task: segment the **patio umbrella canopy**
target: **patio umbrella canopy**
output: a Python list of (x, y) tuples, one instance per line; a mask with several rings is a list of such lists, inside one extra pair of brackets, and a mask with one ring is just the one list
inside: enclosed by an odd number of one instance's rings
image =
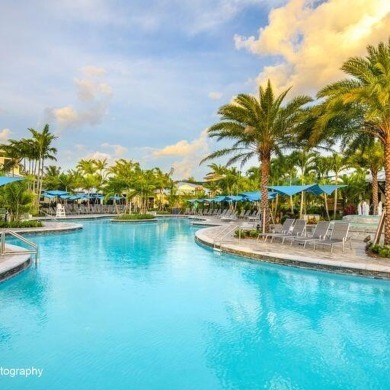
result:
[(23, 180), (25, 178), (19, 177), (12, 177), (0, 176), (0, 186), (3, 186), (10, 183)]
[(47, 193), (47, 195), (58, 196), (65, 195), (69, 195), (69, 192), (60, 190), (48, 190), (43, 192), (44, 197)]

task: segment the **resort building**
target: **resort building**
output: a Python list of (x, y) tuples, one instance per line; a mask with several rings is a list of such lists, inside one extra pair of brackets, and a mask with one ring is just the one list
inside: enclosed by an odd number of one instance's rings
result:
[(20, 172), (20, 164), (15, 160), (9, 157), (5, 156), (4, 152), (0, 150), (0, 170), (3, 171), (5, 175), (10, 176), (23, 176)]

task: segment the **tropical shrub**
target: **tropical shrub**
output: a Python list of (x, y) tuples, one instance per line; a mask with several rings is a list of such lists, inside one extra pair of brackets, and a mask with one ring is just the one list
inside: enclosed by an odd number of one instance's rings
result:
[(12, 229), (17, 228), (33, 228), (42, 227), (43, 225), (41, 221), (33, 220), (29, 220), (25, 221), (11, 221), (7, 222), (3, 221), (0, 221), (0, 228), (8, 228)]
[(25, 181), (24, 181), (7, 184), (0, 189), (0, 206), (6, 208), (9, 213), (9, 221), (18, 221), (27, 213), (31, 213), (33, 208), (34, 194), (27, 189), (27, 185)]
[(154, 215), (148, 214), (122, 214), (114, 218), (114, 220), (145, 220), (154, 219), (155, 217)]
[(386, 258), (390, 258), (390, 246), (386, 245), (372, 245), (372, 244), (368, 246), (368, 251), (378, 255), (378, 256)]

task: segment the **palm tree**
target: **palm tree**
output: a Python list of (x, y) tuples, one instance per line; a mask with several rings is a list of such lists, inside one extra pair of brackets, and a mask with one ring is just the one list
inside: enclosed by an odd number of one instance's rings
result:
[(45, 168), (45, 174), (43, 180), (43, 182), (44, 188), (54, 190), (59, 190), (60, 184), (60, 180), (59, 178), (61, 173), (61, 169), (58, 167), (51, 165)]
[[(329, 173), (331, 169), (331, 163), (328, 157), (319, 155), (316, 157), (315, 164), (315, 173), (317, 178), (317, 182), (320, 184), (329, 184), (330, 182), (329, 177)], [(325, 192), (323, 195), (326, 214), (328, 220), (331, 220), (330, 219), (327, 194)]]
[[(331, 170), (334, 174), (334, 182), (337, 186), (339, 179), (339, 178), (342, 172), (349, 167), (347, 159), (339, 154), (340, 153), (333, 152), (332, 155), (327, 157), (327, 158), (329, 162), (330, 172)], [(336, 188), (334, 192), (334, 207), (333, 214), (335, 220), (336, 218), (337, 209), (338, 197), (338, 189)]]
[(374, 138), (362, 133), (351, 142), (345, 153), (349, 160), (351, 165), (357, 168), (364, 167), (370, 171), (372, 178), (372, 192), (373, 214), (377, 216), (378, 210), (378, 172), (383, 168), (384, 162), (384, 157), (383, 144)]
[(271, 155), (280, 154), (283, 148), (292, 147), (297, 128), (303, 123), (302, 107), (313, 99), (306, 96), (298, 96), (283, 106), (285, 98), (290, 89), (285, 90), (276, 98), (270, 81), (269, 80), (265, 89), (260, 85), (258, 98), (247, 94), (240, 94), (234, 98), (233, 102), (222, 106), (218, 112), (221, 117), (221, 121), (211, 126), (208, 131), (209, 137), (215, 137), (219, 140), (226, 139), (236, 141), (231, 147), (225, 148), (212, 153), (201, 162), (227, 155), (233, 155), (227, 163), (228, 166), (241, 160), (241, 167), (253, 157), (257, 157), (260, 163), (261, 178), (260, 189), (262, 198), (261, 205), (263, 212), (263, 231), (268, 231), (269, 225), (268, 187), (269, 182)]
[(137, 192), (134, 187), (134, 182), (135, 182), (137, 173), (140, 168), (138, 163), (131, 160), (120, 159), (115, 162), (116, 163), (108, 168), (108, 172), (110, 176), (108, 180), (106, 189), (108, 193), (115, 194), (119, 194), (126, 193), (126, 203), (125, 210), (131, 211), (131, 206), (130, 199), (137, 194)]
[(49, 159), (52, 160), (56, 160), (55, 155), (57, 153), (57, 149), (51, 146), (52, 143), (57, 137), (50, 133), (49, 125), (47, 123), (41, 132), (38, 131), (32, 128), (27, 129), (32, 133), (32, 139), (30, 143), (32, 154), (38, 165), (37, 170), (37, 195), (36, 206), (39, 207), (39, 202), (42, 190), (45, 160)]
[(33, 202), (34, 196), (32, 192), (28, 190), (27, 186), (29, 186), (25, 180), (23, 181), (8, 184), (0, 188), (0, 204), (4, 207), (6, 207), (10, 214), (10, 221), (19, 221), (23, 214), (31, 212), (33, 206)]
[[(385, 195), (386, 200), (385, 209), (385, 245), (390, 245), (390, 127), (390, 40), (386, 43), (382, 42), (376, 47), (369, 45), (367, 49), (368, 55), (364, 57), (352, 57), (345, 62), (341, 69), (350, 77), (327, 86), (319, 92), (318, 96), (326, 99), (325, 103), (326, 111), (321, 121), (325, 124), (348, 110), (362, 115), (356, 115), (354, 128), (359, 127), (357, 131), (365, 133), (380, 140), (384, 147), (385, 164), (384, 165), (386, 178)], [(349, 128), (341, 129), (341, 135), (348, 135)]]

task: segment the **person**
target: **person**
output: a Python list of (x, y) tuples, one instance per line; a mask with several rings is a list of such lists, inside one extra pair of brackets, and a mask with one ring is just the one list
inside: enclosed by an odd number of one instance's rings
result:
[(378, 216), (381, 216), (383, 212), (383, 206), (382, 201), (379, 201), (378, 206), (377, 212)]
[(362, 204), (362, 215), (367, 216), (369, 215), (369, 205), (365, 199)]
[(362, 215), (362, 202), (361, 200), (358, 204), (357, 209), (358, 215)]

